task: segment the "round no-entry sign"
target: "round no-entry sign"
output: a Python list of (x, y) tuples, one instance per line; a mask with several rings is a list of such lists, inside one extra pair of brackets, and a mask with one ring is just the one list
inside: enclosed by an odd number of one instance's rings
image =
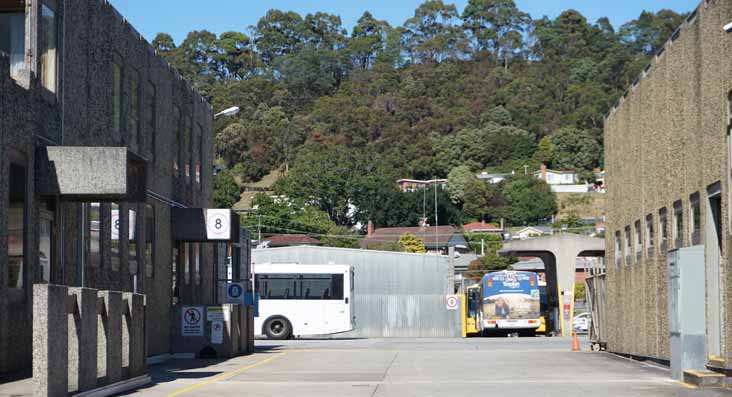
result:
[(459, 300), (457, 296), (455, 295), (447, 295), (446, 298), (446, 306), (447, 310), (457, 310), (459, 304)]

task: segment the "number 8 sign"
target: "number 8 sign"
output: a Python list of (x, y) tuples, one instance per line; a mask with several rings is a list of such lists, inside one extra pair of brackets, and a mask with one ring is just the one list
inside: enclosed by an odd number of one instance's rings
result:
[(206, 222), (207, 238), (211, 240), (228, 240), (231, 234), (230, 230), (231, 216), (231, 211), (226, 209), (208, 209), (206, 212)]

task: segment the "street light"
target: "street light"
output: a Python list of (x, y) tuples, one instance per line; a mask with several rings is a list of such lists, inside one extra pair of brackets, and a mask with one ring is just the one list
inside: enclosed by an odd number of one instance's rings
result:
[(223, 110), (222, 112), (221, 112), (214, 115), (215, 119), (223, 116), (224, 117), (232, 117), (238, 114), (240, 110), (240, 108), (236, 106)]

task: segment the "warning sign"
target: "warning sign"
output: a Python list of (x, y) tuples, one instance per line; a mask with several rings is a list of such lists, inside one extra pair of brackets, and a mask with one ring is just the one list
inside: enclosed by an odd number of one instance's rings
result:
[(207, 321), (225, 321), (224, 310), (224, 308), (220, 306), (209, 306), (207, 309)]
[(181, 336), (204, 336), (204, 326), (203, 307), (183, 307), (181, 310)]
[(447, 295), (446, 298), (446, 309), (449, 310), (456, 310), (458, 309), (459, 301), (458, 297), (455, 295)]
[(211, 327), (211, 344), (223, 344), (223, 333), (224, 323), (221, 321), (213, 321)]

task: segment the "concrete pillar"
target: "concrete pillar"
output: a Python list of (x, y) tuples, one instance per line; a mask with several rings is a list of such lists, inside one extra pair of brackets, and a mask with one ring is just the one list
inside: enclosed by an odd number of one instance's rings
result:
[(9, 331), (8, 327), (9, 321), (8, 317), (10, 313), (4, 293), (3, 280), (2, 274), (0, 274), (0, 373), (10, 372), (10, 359), (8, 349), (9, 338), (8, 331)]
[(248, 322), (247, 307), (249, 306), (243, 305), (238, 305), (239, 317), (239, 345), (238, 354), (246, 354), (248, 349), (248, 342), (247, 338), (248, 332)]
[(74, 311), (68, 319), (68, 343), (69, 349), (68, 353), (69, 371), (69, 389), (73, 391), (84, 391), (94, 389), (97, 383), (97, 294), (97, 290), (85, 288), (69, 288), (70, 298), (75, 301)]
[(114, 383), (119, 382), (122, 378), (122, 293), (114, 291), (101, 291), (100, 294), (104, 301), (104, 306), (105, 310), (102, 314), (100, 323), (103, 328), (104, 338), (104, 347), (98, 351), (104, 357), (99, 361), (105, 363), (104, 368), (100, 368), (100, 372), (106, 377), (108, 383)]
[(144, 330), (145, 318), (144, 295), (131, 293), (123, 293), (123, 300), (127, 303), (126, 316), (127, 335), (129, 339), (128, 347), (127, 351), (128, 357), (127, 361), (128, 365), (128, 376), (131, 378), (143, 375), (146, 371), (145, 335)]
[(255, 332), (254, 327), (254, 306), (247, 306), (247, 315), (249, 327), (248, 328), (248, 333), (247, 337), (248, 343), (248, 350), (247, 348), (248, 353), (254, 353), (255, 349), (254, 342), (254, 336)]
[(65, 396), (68, 392), (68, 348), (67, 305), (68, 291), (67, 287), (47, 284), (35, 284), (33, 288), (33, 389), (34, 397), (51, 396)]

